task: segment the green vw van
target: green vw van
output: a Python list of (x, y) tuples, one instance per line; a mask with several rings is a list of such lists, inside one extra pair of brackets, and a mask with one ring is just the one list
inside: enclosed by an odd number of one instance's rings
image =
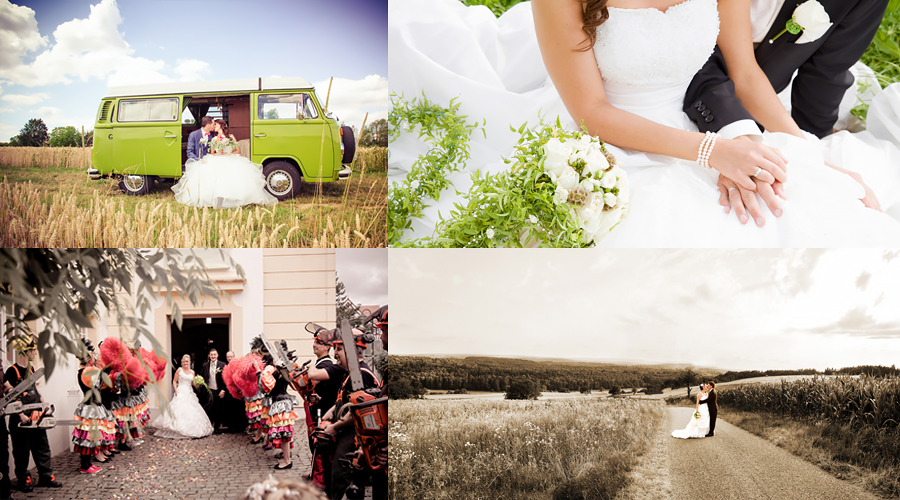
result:
[(355, 143), (351, 127), (340, 127), (332, 114), (325, 111), (309, 81), (298, 78), (259, 78), (255, 79), (184, 83), (169, 83), (111, 88), (100, 104), (95, 125), (92, 164), (87, 173), (92, 180), (115, 175), (123, 192), (133, 195), (148, 194), (156, 180), (173, 182), (182, 176), (187, 158), (186, 147), (190, 133), (200, 127), (200, 119), (207, 115), (224, 119), (241, 146), (242, 154), (262, 167), (268, 190), (281, 201), (299, 193), (301, 180), (308, 182), (329, 182), (348, 178), (355, 151)]

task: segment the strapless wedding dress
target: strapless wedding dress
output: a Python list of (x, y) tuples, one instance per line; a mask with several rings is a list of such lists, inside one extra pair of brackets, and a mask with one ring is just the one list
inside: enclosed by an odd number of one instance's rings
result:
[[(840, 132), (820, 141), (812, 136), (808, 141), (781, 133), (764, 133), (764, 143), (779, 148), (789, 161), (783, 216), (776, 219), (761, 202), (766, 225), (740, 224), (733, 212), (726, 215), (718, 202), (717, 171), (702, 168), (695, 162), (608, 146), (628, 174), (632, 190), (629, 216), (600, 243), (600, 247), (880, 247), (900, 245), (900, 220), (864, 207), (860, 200), (865, 191), (855, 180), (824, 165), (823, 158), (847, 170), (859, 171), (886, 210), (900, 200), (900, 85), (891, 86), (877, 95), (869, 110), (869, 132), (858, 134)], [(508, 127), (537, 123), (539, 114), (549, 123), (560, 117), (566, 127), (577, 131), (544, 67), (537, 44), (530, 3), (518, 4), (497, 20), (485, 7), (466, 7), (456, 0), (391, 0), (389, 20), (389, 63), (392, 91), (410, 99), (425, 94), (429, 99), (445, 105), (456, 96), (469, 122), (486, 120), (486, 139), (479, 131), (472, 135), (472, 154), (465, 171), (449, 176), (456, 189), (464, 193), (470, 188), (469, 174), (475, 170), (494, 173), (507, 169), (501, 158), (510, 157), (519, 136)], [(609, 8), (609, 19), (599, 27), (594, 51), (611, 104), (664, 125), (686, 130), (698, 130), (682, 110), (685, 88), (713, 51), (719, 29), (716, 0), (687, 0), (666, 10)], [(429, 149), (412, 134), (405, 134), (391, 145), (389, 178), (397, 180), (405, 176), (416, 157)], [(439, 217), (448, 217), (453, 206), (460, 198), (452, 188), (444, 191), (439, 202), (431, 202), (422, 219), (414, 219), (404, 238), (430, 236)]]
[(705, 396), (700, 399), (699, 411), (700, 417), (696, 418), (692, 415), (691, 419), (684, 429), (676, 430), (672, 432), (672, 437), (684, 439), (697, 438), (703, 438), (709, 433), (710, 419), (708, 407), (705, 403), (709, 396)]
[(200, 438), (212, 434), (214, 429), (210, 421), (193, 390), (191, 383), (194, 375), (187, 375), (184, 371), (179, 371), (176, 393), (169, 405), (168, 412), (161, 413), (150, 425), (156, 429), (155, 436), (164, 438), (179, 439)]

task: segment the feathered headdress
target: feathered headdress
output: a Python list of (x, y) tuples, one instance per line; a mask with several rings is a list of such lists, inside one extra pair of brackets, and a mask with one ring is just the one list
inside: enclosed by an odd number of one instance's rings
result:
[(124, 371), (124, 368), (133, 356), (130, 351), (121, 340), (115, 337), (108, 337), (100, 344), (101, 358), (101, 363), (104, 368), (111, 368), (111, 375), (117, 373)]
[(239, 399), (243, 398), (243, 394), (239, 387), (235, 383), (233, 377), (234, 371), (238, 365), (234, 364), (236, 360), (233, 360), (226, 365), (222, 372), (223, 379), (229, 392), (234, 398)]
[(147, 371), (137, 356), (131, 356), (124, 368), (124, 373), (127, 384), (132, 389), (136, 389), (147, 382), (150, 379)]
[(89, 339), (85, 338), (81, 338), (84, 348), (76, 356), (80, 362), (86, 364), (90, 362), (93, 358), (94, 347)]
[(166, 359), (158, 355), (153, 351), (142, 348), (138, 349), (146, 363), (151, 369), (157, 382), (164, 377), (167, 363)]
[(250, 397), (254, 395), (258, 392), (257, 377), (258, 373), (264, 368), (261, 358), (255, 355), (251, 354), (246, 356), (232, 360), (229, 366), (234, 365), (232, 373), (232, 383), (239, 389), (241, 394), (245, 397)]
[(263, 354), (269, 353), (260, 335), (257, 336), (252, 338), (250, 343), (251, 351), (257, 352)]

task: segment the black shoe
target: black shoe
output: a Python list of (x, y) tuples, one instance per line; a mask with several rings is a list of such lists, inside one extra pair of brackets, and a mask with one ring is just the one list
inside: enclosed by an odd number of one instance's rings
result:
[(714, 432), (711, 432), (704, 436), (707, 437), (711, 437), (715, 436)]
[(24, 493), (29, 493), (33, 491), (33, 488), (30, 480), (23, 481), (19, 480), (21, 481), (17, 481), (16, 489)]
[(131, 451), (134, 449), (128, 445), (124, 443), (123, 443), (118, 446), (118, 450), (123, 451)]
[(291, 461), (287, 466), (281, 467), (279, 467), (279, 464), (275, 464), (277, 465), (273, 468), (276, 470), (280, 470), (291, 469), (293, 464)]
[(58, 488), (63, 486), (63, 484), (55, 479), (55, 477), (51, 475), (49, 479), (41, 478), (37, 484), (38, 487), (43, 487)]

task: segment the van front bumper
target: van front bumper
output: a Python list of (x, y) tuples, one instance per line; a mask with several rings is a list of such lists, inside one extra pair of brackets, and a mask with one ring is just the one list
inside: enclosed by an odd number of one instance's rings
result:
[(352, 171), (351, 167), (348, 165), (342, 165), (342, 167), (338, 174), (338, 179), (343, 180), (350, 178)]
[(102, 177), (101, 176), (99, 172), (96, 168), (87, 168), (87, 173), (90, 179), (93, 180), (98, 180)]

